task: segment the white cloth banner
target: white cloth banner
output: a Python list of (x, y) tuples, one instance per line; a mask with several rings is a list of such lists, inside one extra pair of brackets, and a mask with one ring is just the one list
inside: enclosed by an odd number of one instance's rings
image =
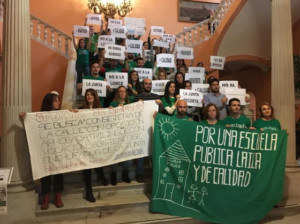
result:
[(115, 43), (115, 37), (110, 35), (101, 35), (101, 37), (100, 35), (98, 39), (98, 43), (97, 47), (100, 48), (105, 48), (105, 45), (108, 44), (114, 45)]
[(246, 98), (246, 89), (238, 88), (224, 88), (223, 86), (222, 90), (224, 91), (222, 91), (224, 95), (228, 98), (227, 102), (227, 106), (229, 104), (229, 100), (233, 98), (238, 98), (240, 101), (240, 105), (246, 105), (245, 96)]
[(188, 73), (198, 73), (204, 76), (205, 76), (205, 68), (203, 67), (188, 67)]
[(73, 30), (74, 32), (74, 36), (77, 37), (87, 37), (88, 39), (89, 35), (89, 28), (88, 26), (84, 26), (74, 25)]
[(153, 80), (152, 83), (152, 88), (151, 92), (161, 96), (164, 95), (165, 87), (167, 83), (168, 82), (171, 80)]
[(185, 76), (185, 80), (189, 80), (192, 84), (195, 83), (196, 83), (200, 84), (204, 82), (205, 78), (206, 77), (202, 74), (196, 73), (186, 73)]
[(175, 68), (175, 66), (174, 55), (172, 54), (158, 54), (156, 55), (157, 67), (162, 67)]
[(214, 56), (210, 56), (210, 68), (213, 69), (223, 70), (225, 62), (225, 57)]
[(86, 91), (86, 90), (91, 88), (97, 91), (99, 97), (106, 97), (106, 92), (107, 82), (105, 81), (96, 80), (86, 79), (83, 78), (82, 85), (82, 96), (84, 96)]
[(171, 43), (175, 43), (176, 39), (176, 36), (171, 34), (163, 34), (162, 37), (162, 39), (166, 41)]
[(182, 99), (186, 101), (188, 106), (197, 107), (202, 107), (202, 103), (203, 95), (201, 92), (185, 89), (180, 89), (180, 99)]
[(123, 26), (119, 27), (115, 27), (111, 29), (111, 35), (117, 37), (117, 38), (121, 38), (125, 39), (127, 37), (126, 35), (127, 31), (126, 26)]
[(203, 93), (203, 94), (208, 93), (209, 85), (210, 84), (200, 84), (192, 83), (192, 90), (197, 91)]
[(162, 36), (164, 33), (164, 27), (158, 26), (151, 26), (151, 35), (155, 35)]
[(153, 46), (156, 47), (170, 48), (169, 47), (169, 42), (165, 40), (154, 40), (153, 42)]
[(105, 47), (105, 53), (104, 57), (107, 58), (120, 60), (124, 60), (125, 58), (125, 48), (124, 46), (116, 45), (106, 44)]
[(177, 59), (193, 59), (194, 57), (193, 48), (185, 47), (177, 47)]
[(126, 39), (126, 52), (131, 53), (133, 53), (142, 54), (143, 42), (143, 41), (138, 40), (134, 40)]
[(108, 28), (111, 29), (118, 27), (122, 27), (122, 20), (117, 19), (113, 19), (109, 18), (108, 23)]
[(124, 72), (106, 72), (105, 75), (107, 81), (109, 86), (114, 89), (118, 88), (119, 86), (123, 86), (127, 87), (128, 83), (128, 73)]
[(147, 101), (143, 102), (139, 102), (111, 109), (101, 109), (81, 110), (77, 113), (71, 112), (67, 110), (62, 110), (46, 112), (27, 113), (24, 121), (29, 148), (33, 178), (35, 180), (50, 175), (105, 166), (132, 159), (144, 157), (150, 154), (150, 146), (149, 142), (153, 128), (153, 113), (159, 109), (154, 101)]
[(101, 17), (101, 15), (97, 14), (88, 14), (87, 17), (87, 24), (100, 25), (102, 24)]
[(139, 76), (139, 81), (142, 82), (145, 78), (149, 78), (151, 81), (153, 78), (153, 76), (152, 69), (146, 68), (136, 68), (138, 67), (134, 68), (135, 72), (136, 70)]

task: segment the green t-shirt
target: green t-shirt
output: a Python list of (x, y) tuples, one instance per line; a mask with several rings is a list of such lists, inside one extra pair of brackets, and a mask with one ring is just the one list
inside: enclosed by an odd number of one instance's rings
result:
[(90, 75), (91, 76), (86, 76), (82, 79), (96, 80), (104, 81), (104, 78), (102, 76), (94, 77)]
[(118, 107), (120, 104), (125, 105), (127, 105), (127, 103), (123, 103), (123, 104), (116, 101), (112, 101), (110, 104), (110, 106), (114, 107)]
[(186, 115), (184, 118), (178, 118), (177, 116), (177, 112), (175, 115), (175, 112), (172, 116), (172, 118), (174, 118), (182, 120), (186, 120), (191, 119), (190, 117)]
[(271, 130), (275, 131), (277, 130), (281, 130), (281, 126), (279, 121), (276, 119), (268, 120), (264, 120), (261, 118), (257, 119), (253, 124), (253, 126), (258, 130), (262, 129), (267, 130)]
[(135, 61), (128, 61), (129, 70), (128, 73), (130, 73), (133, 69), (134, 71), (134, 69), (137, 65)]
[(175, 97), (169, 97), (170, 102), (169, 104), (164, 96), (161, 100), (162, 100), (163, 106), (164, 108), (168, 107), (172, 107), (175, 103), (176, 101)]
[(122, 71), (124, 68), (125, 67), (120, 64), (117, 65), (117, 66), (113, 68), (107, 67), (105, 67), (105, 72), (122, 72)]
[[(212, 125), (214, 124), (209, 124), (207, 120), (204, 120), (200, 121), (200, 124), (207, 125)], [(219, 119), (215, 125), (224, 125), (222, 121), (220, 120)]]
[(251, 127), (251, 122), (246, 116), (242, 115), (241, 115), (237, 118), (233, 118), (230, 116), (225, 117), (222, 122), (223, 122), (224, 125), (230, 125), (231, 127), (240, 128), (247, 128)]
[(76, 65), (81, 66), (85, 66), (89, 65), (89, 51), (86, 49), (77, 48), (76, 50), (77, 56)]

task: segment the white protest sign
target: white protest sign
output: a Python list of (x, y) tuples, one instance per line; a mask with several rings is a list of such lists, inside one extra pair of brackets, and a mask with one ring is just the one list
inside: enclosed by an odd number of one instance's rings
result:
[(135, 29), (135, 35), (139, 36), (143, 36), (145, 33), (145, 27), (138, 27), (136, 28)]
[(125, 26), (127, 27), (128, 34), (132, 35), (136, 35), (141, 36), (145, 34), (145, 19), (143, 18), (136, 18), (126, 17), (124, 18), (125, 22)]
[(175, 66), (174, 55), (172, 54), (159, 54), (156, 56), (157, 66), (158, 67), (162, 67), (175, 68)]
[(171, 80), (153, 80), (152, 83), (152, 88), (151, 92), (156, 94), (162, 96), (164, 95), (165, 87), (167, 83), (168, 82)]
[[(146, 61), (151, 61), (151, 50), (144, 50), (144, 56), (146, 57)], [(156, 55), (155, 54), (155, 50), (152, 50), (152, 56)]]
[(105, 81), (96, 80), (86, 79), (83, 78), (82, 85), (82, 96), (84, 96), (86, 91), (86, 90), (91, 88), (96, 90), (98, 94), (99, 97), (106, 97), (106, 90), (107, 82)]
[(197, 73), (186, 73), (185, 76), (185, 80), (189, 80), (192, 84), (195, 83), (201, 84), (202, 83), (205, 81), (205, 75)]
[(125, 48), (124, 46), (116, 45), (106, 44), (105, 47), (105, 53), (104, 57), (107, 58), (120, 60), (124, 60), (125, 58)]
[(156, 47), (170, 48), (169, 47), (169, 42), (165, 40), (154, 40), (153, 42), (153, 46)]
[(197, 73), (202, 75), (205, 76), (205, 68), (203, 67), (188, 67), (188, 73)]
[(192, 90), (197, 91), (203, 93), (203, 94), (208, 93), (209, 85), (210, 84), (198, 84), (192, 83)]
[(220, 87), (231, 88), (238, 88), (238, 81), (230, 81), (232, 80), (228, 81), (222, 80), (224, 81), (219, 81), (219, 85)]
[(177, 47), (177, 59), (193, 59), (194, 57), (193, 48), (185, 47)]
[(108, 44), (115, 44), (115, 37), (110, 35), (101, 35), (101, 37), (100, 35), (98, 39), (98, 43), (97, 47), (100, 48), (105, 48), (105, 45)]
[(225, 57), (214, 56), (210, 56), (210, 68), (213, 69), (223, 70), (225, 62)]
[(143, 42), (143, 41), (138, 40), (134, 40), (126, 39), (126, 52), (131, 53), (133, 53), (142, 54)]
[(139, 76), (139, 81), (141, 82), (146, 78), (150, 78), (148, 79), (152, 80), (152, 75), (153, 77), (152, 70), (153, 69), (145, 68), (136, 68), (138, 67), (134, 68), (135, 72), (136, 70)]
[(118, 88), (120, 86), (125, 86), (125, 88), (128, 84), (128, 73), (124, 72), (106, 72), (105, 75), (107, 81), (109, 86), (114, 89)]
[(117, 19), (113, 19), (109, 18), (108, 23), (108, 28), (111, 29), (118, 27), (122, 27), (122, 20)]
[(223, 86), (224, 94), (228, 99), (227, 101), (227, 105), (229, 104), (229, 100), (233, 98), (238, 98), (240, 101), (240, 105), (246, 105), (245, 96), (246, 98), (246, 89), (238, 88), (224, 88)]
[(62, 173), (105, 166), (137, 158), (148, 156), (150, 153), (150, 147), (149, 140), (151, 139), (153, 116), (158, 107), (155, 101), (146, 101), (129, 104), (124, 106), (111, 109), (93, 109), (79, 110), (78, 114), (67, 110), (62, 110), (46, 112), (27, 113), (24, 122), (29, 149), (33, 178), (35, 180), (47, 176)]
[(87, 17), (87, 22), (86, 22), (87, 24), (100, 25), (102, 24), (101, 19), (101, 15), (97, 14), (88, 14)]
[(119, 38), (126, 38), (126, 35), (127, 31), (126, 26), (123, 26), (119, 27), (115, 27), (111, 29), (111, 35), (116, 37)]
[(171, 43), (175, 43), (176, 39), (176, 36), (171, 34), (163, 34), (162, 37), (162, 39), (166, 41)]
[(203, 95), (201, 92), (185, 89), (180, 89), (180, 99), (182, 99), (186, 101), (188, 106), (197, 107), (202, 107), (202, 103)]
[(162, 36), (164, 33), (164, 27), (158, 26), (151, 26), (151, 35), (155, 35)]
[(74, 32), (74, 36), (77, 37), (87, 37), (88, 39), (89, 35), (89, 28), (88, 26), (84, 26), (74, 25), (73, 30)]

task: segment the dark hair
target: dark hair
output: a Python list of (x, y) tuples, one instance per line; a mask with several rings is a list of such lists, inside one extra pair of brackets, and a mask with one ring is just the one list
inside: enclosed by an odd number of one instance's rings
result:
[(59, 96), (57, 94), (51, 93), (49, 93), (45, 95), (42, 102), (41, 111), (51, 111), (56, 109), (53, 109), (53, 102), (57, 99), (59, 99)]
[(212, 77), (208, 79), (208, 84), (211, 86), (213, 82), (218, 82), (219, 84), (219, 79), (215, 78), (216, 77)]
[(228, 106), (230, 107), (232, 102), (235, 101), (239, 102), (240, 104), (240, 100), (237, 98), (233, 98), (229, 100), (229, 102)]
[(125, 86), (119, 86), (116, 91), (115, 94), (114, 101), (119, 102), (119, 98), (118, 94), (120, 89), (123, 88), (127, 91), (126, 92), (125, 103), (128, 104), (129, 102), (128, 97), (127, 90)]
[(136, 61), (143, 60), (144, 62), (144, 58), (140, 57), (139, 56), (136, 60)]
[(207, 104), (203, 110), (203, 113), (204, 119), (208, 119), (209, 118), (208, 113), (208, 111), (211, 106), (215, 107), (216, 111), (216, 119), (219, 120), (220, 116), (220, 114), (219, 110), (215, 104), (211, 103), (210, 103), (208, 104)]
[(183, 83), (184, 88), (186, 88), (186, 84), (189, 83), (190, 83), (191, 87), (192, 85), (191, 81), (187, 80), (186, 79)]
[(86, 48), (86, 44), (84, 39), (80, 39), (78, 43), (78, 46), (76, 47), (80, 48), (80, 42), (83, 41), (85, 43), (84, 48), (85, 50)]
[(202, 65), (202, 67), (204, 67), (204, 63), (202, 62), (198, 62), (196, 66), (199, 67), (197, 66)]
[(143, 43), (143, 47), (146, 43), (148, 44), (148, 48), (147, 48), (149, 51), (149, 42), (148, 41), (144, 41)]
[(271, 109), (271, 119), (274, 119), (274, 109), (269, 102), (262, 102), (259, 107), (258, 112), (259, 110), (259, 117), (262, 118), (263, 118), (262, 109), (261, 109), (263, 105), (269, 106)]
[[(132, 84), (132, 88), (133, 87), (133, 83), (131, 75), (135, 72), (137, 73), (138, 77), (138, 78), (134, 86), (135, 86), (137, 92), (140, 93), (142, 92), (142, 86), (139, 80), (139, 76), (137, 71), (133, 70), (130, 72), (130, 74), (128, 78), (128, 83)], [(131, 95), (134, 93), (130, 92), (130, 96)]]
[(91, 64), (90, 68), (91, 67), (95, 64), (98, 64), (100, 68), (100, 64), (99, 61), (93, 61), (92, 60)]
[[(170, 102), (170, 98), (169, 93), (170, 95), (169, 91), (169, 87), (173, 84), (175, 85), (175, 92), (176, 94), (176, 85), (174, 81), (168, 81), (165, 87), (164, 96), (165, 97), (168, 104), (172, 103)], [(174, 95), (175, 98), (175, 94)]]
[(177, 65), (179, 60), (182, 60), (183, 61), (182, 65), (186, 67), (185, 60), (183, 59), (177, 59), (176, 61), (176, 65)]
[(167, 74), (165, 70), (163, 69), (162, 71), (161, 68), (158, 72), (157, 79), (159, 78), (159, 74), (162, 73), (164, 73), (166, 80), (167, 78)]
[[(174, 80), (176, 88), (176, 94), (180, 93), (179, 92), (179, 89), (183, 89), (184, 87), (184, 81), (185, 77), (184, 77), (183, 73), (182, 73), (178, 71), (177, 71), (175, 75)], [(182, 75), (183, 79), (183, 83), (178, 83), (177, 78), (178, 75)]]
[(87, 100), (87, 94), (90, 93), (91, 93), (91, 94), (94, 98), (93, 104), (92, 108), (101, 108), (101, 106), (99, 98), (96, 90), (91, 88), (90, 88), (86, 90), (85, 93), (85, 101), (82, 108), (85, 109), (89, 109), (89, 107), (90, 109), (89, 104)]

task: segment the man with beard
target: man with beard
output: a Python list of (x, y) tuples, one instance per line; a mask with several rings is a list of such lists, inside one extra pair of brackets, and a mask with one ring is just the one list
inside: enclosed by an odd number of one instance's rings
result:
[(215, 78), (213, 78), (209, 80), (210, 89), (210, 93), (206, 94), (203, 98), (204, 102), (204, 106), (205, 106), (211, 103), (216, 105), (219, 110), (220, 114), (220, 120), (224, 119), (226, 116), (226, 107), (227, 97), (219, 92), (220, 87), (219, 84), (219, 80)]
[(177, 103), (176, 107), (177, 113), (172, 116), (173, 117), (179, 119), (193, 121), (188, 115), (187, 117), (187, 102), (185, 100), (181, 99), (177, 101)]

